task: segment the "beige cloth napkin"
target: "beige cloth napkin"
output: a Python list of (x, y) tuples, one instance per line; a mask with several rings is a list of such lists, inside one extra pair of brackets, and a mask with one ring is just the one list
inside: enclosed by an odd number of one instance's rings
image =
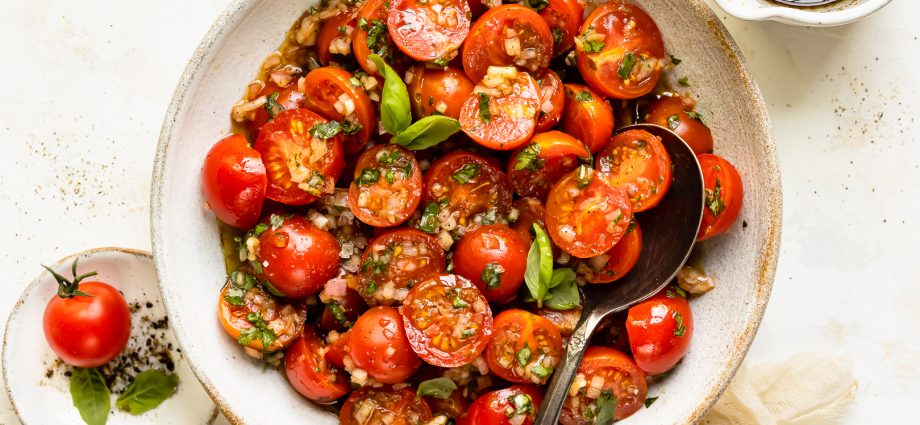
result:
[(832, 425), (840, 422), (854, 398), (857, 384), (852, 374), (852, 366), (848, 359), (817, 353), (803, 353), (781, 363), (761, 365), (753, 368), (743, 365), (721, 398), (702, 421), (703, 425)]

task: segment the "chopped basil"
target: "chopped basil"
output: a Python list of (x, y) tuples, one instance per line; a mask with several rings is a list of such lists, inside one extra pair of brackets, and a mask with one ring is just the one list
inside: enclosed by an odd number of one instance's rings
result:
[(363, 18), (359, 18), (357, 22), (359, 28), (363, 30), (367, 30), (368, 26), (368, 24), (365, 18), (361, 17)]
[(554, 27), (551, 31), (554, 44), (558, 44), (562, 43), (564, 35), (560, 28)]
[(479, 176), (480, 166), (478, 163), (468, 162), (450, 176), (459, 184), (464, 184), (469, 182)]
[(446, 58), (442, 57), (441, 57), (432, 61), (434, 64), (440, 67), (446, 67), (448, 64), (450, 60)]
[(439, 226), (438, 222), (439, 207), (436, 202), (429, 202), (424, 210), (418, 225), (419, 229), (428, 233), (435, 233)]
[(456, 384), (451, 379), (444, 377), (435, 378), (427, 380), (420, 383), (417, 390), (417, 397), (426, 396), (441, 399), (448, 399), (457, 388)]
[(479, 117), (482, 122), (488, 124), (491, 120), (491, 113), (489, 105), (490, 98), (487, 94), (483, 93), (478, 94), (479, 99), (478, 112)]
[(615, 396), (608, 390), (603, 390), (597, 401), (597, 411), (596, 418), (594, 422), (595, 425), (609, 425), (613, 423), (616, 409), (617, 401)]
[(518, 366), (522, 367), (522, 368), (526, 366), (530, 361), (532, 357), (532, 351), (526, 341), (523, 346), (516, 354), (516, 358)]
[(553, 368), (547, 368), (542, 365), (542, 363), (536, 363), (531, 369), (531, 373), (539, 379), (544, 380), (550, 376), (553, 372)]
[(531, 143), (526, 146), (516, 155), (515, 160), (514, 170), (518, 171), (523, 170), (532, 171), (536, 171), (542, 168), (544, 161), (538, 157), (541, 152), (541, 149), (539, 145), (535, 143)]
[(278, 114), (284, 111), (285, 109), (281, 104), (277, 102), (279, 95), (278, 91), (266, 97), (266, 101), (263, 106), (269, 115), (269, 120), (271, 120)]
[(361, 87), (363, 87), (363, 85), (357, 77), (353, 76), (348, 80), (351, 85), (356, 88)]
[(394, 150), (387, 152), (385, 151), (380, 154), (378, 158), (378, 162), (382, 165), (393, 165), (401, 158), (401, 154), (399, 150)]
[(474, 336), (476, 332), (474, 329), (466, 329), (461, 332), (461, 339), (465, 339)]
[(720, 179), (717, 178), (714, 189), (705, 189), (705, 204), (707, 208), (714, 217), (717, 217), (723, 213), (725, 209), (724, 199), (723, 199)]
[(542, 10), (549, 5), (549, 0), (527, 0), (528, 5), (533, 9), (536, 11), (540, 11)]
[(261, 311), (247, 314), (246, 320), (253, 326), (242, 330), (237, 340), (242, 345), (248, 345), (254, 340), (260, 340), (263, 350), (268, 349), (271, 344), (278, 338), (272, 329), (268, 328), (267, 324), (261, 316)]
[(377, 291), (377, 285), (375, 281), (371, 281), (367, 286), (365, 292), (368, 296), (370, 296), (374, 295)]
[(699, 122), (705, 126), (706, 125), (701, 115), (698, 113), (694, 111), (685, 111), (685, 112), (688, 116), (690, 118)]
[(618, 68), (617, 73), (620, 79), (625, 81), (628, 80), (633, 70), (637, 57), (631, 52), (627, 52), (624, 56), (620, 63)]
[(312, 137), (322, 140), (327, 140), (337, 135), (342, 129), (341, 124), (337, 121), (327, 121), (325, 122), (319, 123), (312, 126), (309, 131)]
[(270, 225), (272, 230), (276, 230), (283, 226), (285, 220), (284, 216), (276, 214), (272, 214), (270, 217), (269, 222)]
[(116, 400), (116, 407), (133, 415), (139, 415), (155, 408), (174, 394), (179, 383), (179, 377), (175, 374), (168, 374), (155, 369), (150, 369), (137, 374), (134, 380)]
[(681, 124), (681, 120), (679, 115), (677, 114), (673, 114), (667, 118), (668, 128), (673, 131), (677, 129)]
[(356, 178), (354, 182), (358, 186), (370, 185), (376, 183), (379, 179), (381, 174), (379, 169), (375, 168), (364, 168), (358, 178)]
[(581, 35), (582, 42), (582, 46), (583, 50), (587, 53), (600, 53), (604, 48), (606, 44), (602, 41), (592, 41), (588, 39), (594, 35), (595, 31), (593, 26), (589, 26), (585, 33)]
[(670, 58), (673, 65), (677, 65), (681, 63), (683, 61), (673, 55), (669, 55)]
[(678, 82), (681, 86), (688, 87), (691, 85), (689, 79), (690, 78), (686, 76), (679, 79)]
[(385, 37), (387, 33), (387, 25), (382, 20), (374, 19), (368, 24), (365, 20), (363, 28), (366, 28), (367, 35), (366, 40), (366, 44), (372, 52), (380, 56), (385, 57), (387, 52), (387, 41)]
[(345, 311), (342, 305), (336, 300), (332, 300), (327, 306), (328, 310), (340, 325), (345, 326), (348, 320), (345, 315)]
[(678, 311), (674, 311), (672, 315), (676, 323), (676, 327), (673, 333), (674, 336), (682, 337), (685, 334), (686, 328), (683, 323), (682, 315)]
[(486, 284), (487, 289), (495, 289), (500, 287), (502, 275), (504, 271), (504, 268), (496, 262), (488, 263), (482, 271), (480, 277), (482, 282)]
[(462, 299), (460, 291), (460, 288), (455, 288), (453, 292), (452, 304), (451, 304), (453, 308), (458, 309), (469, 307), (469, 304)]
[(577, 187), (580, 189), (585, 189), (589, 186), (591, 181), (593, 177), (593, 169), (585, 165), (580, 165), (576, 172)]
[(657, 396), (655, 397), (647, 397), (644, 403), (645, 407), (648, 408), (656, 401), (657, 401), (658, 397)]
[(583, 90), (576, 94), (574, 98), (575, 100), (580, 102), (591, 101), (593, 98), (590, 92), (586, 90)]
[(244, 297), (247, 291), (246, 291), (241, 288), (233, 287), (228, 289), (224, 298), (230, 305), (237, 306), (244, 306)]
[(534, 406), (531, 397), (527, 394), (517, 394), (511, 397), (511, 403), (514, 407), (514, 415), (534, 415)]

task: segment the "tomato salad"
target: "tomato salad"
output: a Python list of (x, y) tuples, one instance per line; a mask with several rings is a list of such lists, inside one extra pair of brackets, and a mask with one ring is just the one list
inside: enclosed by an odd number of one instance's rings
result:
[[(336, 404), (342, 424), (532, 424), (544, 392), (579, 318), (583, 285), (614, 284), (630, 272), (642, 254), (642, 214), (664, 198), (672, 182), (671, 161), (659, 138), (640, 129), (616, 133), (615, 129), (639, 120), (663, 126), (683, 137), (700, 157), (707, 193), (699, 241), (730, 231), (740, 212), (743, 194), (741, 176), (728, 160), (713, 153), (713, 134), (698, 111), (687, 79), (675, 90), (662, 75), (677, 72), (680, 59), (666, 52), (658, 25), (642, 8), (623, 0), (587, 6), (576, 0), (545, 0), (511, 4), (474, 0), (333, 0), (304, 12), (231, 111), (235, 133), (217, 142), (204, 160), (203, 185), (208, 207), (220, 221), (229, 275), (223, 288), (216, 290), (220, 324), (247, 354), (282, 369), (295, 391), (318, 404)], [(713, 279), (688, 266), (671, 286), (612, 321), (592, 341), (570, 390), (560, 421), (565, 424), (605, 424), (628, 417), (654, 401), (649, 386), (678, 364), (690, 348), (694, 323), (688, 298), (713, 288)]]

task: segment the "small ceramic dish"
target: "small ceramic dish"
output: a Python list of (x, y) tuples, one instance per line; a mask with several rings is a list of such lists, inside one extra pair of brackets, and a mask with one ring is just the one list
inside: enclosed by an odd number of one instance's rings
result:
[[(156, 408), (138, 416), (133, 416), (114, 407), (114, 393), (108, 424), (207, 424), (214, 420), (217, 410), (191, 370), (169, 327), (165, 309), (161, 301), (152, 259), (149, 253), (119, 248), (100, 248), (72, 255), (49, 266), (64, 276), (70, 276), (70, 264), (79, 257), (78, 274), (97, 270), (98, 276), (88, 279), (106, 282), (122, 292), (131, 309), (132, 331), (125, 353), (133, 352), (151, 354), (141, 359), (141, 370), (151, 367), (170, 368), (169, 362), (180, 381), (177, 393)], [(22, 294), (10, 315), (3, 342), (2, 359), (6, 387), (16, 413), (23, 424), (83, 424), (70, 396), (68, 375), (72, 369), (58, 358), (45, 341), (42, 324), (45, 307), (57, 291), (57, 284), (50, 273), (43, 271)], [(153, 345), (159, 348), (138, 349)], [(120, 363), (118, 357), (109, 364)], [(115, 380), (115, 387), (124, 386)]]
[(793, 25), (804, 26), (833, 26), (847, 24), (863, 18), (877, 11), (888, 4), (892, 0), (839, 0), (824, 6), (806, 7), (793, 7), (770, 0), (713, 0), (724, 10), (731, 15), (740, 19), (753, 21), (770, 20)]

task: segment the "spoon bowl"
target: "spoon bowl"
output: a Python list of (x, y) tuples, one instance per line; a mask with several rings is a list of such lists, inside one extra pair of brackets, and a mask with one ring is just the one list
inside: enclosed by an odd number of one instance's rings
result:
[(656, 207), (636, 215), (643, 232), (642, 250), (636, 266), (622, 278), (609, 284), (583, 286), (584, 302), (581, 318), (568, 343), (566, 352), (557, 368), (547, 390), (535, 423), (543, 425), (556, 424), (563, 405), (587, 344), (598, 325), (608, 316), (621, 311), (654, 295), (671, 282), (687, 260), (694, 246), (702, 217), (704, 205), (704, 185), (700, 166), (692, 149), (678, 135), (663, 127), (650, 124), (639, 124), (620, 128), (617, 134), (630, 130), (644, 130), (660, 138), (671, 159), (673, 181), (666, 195)]

